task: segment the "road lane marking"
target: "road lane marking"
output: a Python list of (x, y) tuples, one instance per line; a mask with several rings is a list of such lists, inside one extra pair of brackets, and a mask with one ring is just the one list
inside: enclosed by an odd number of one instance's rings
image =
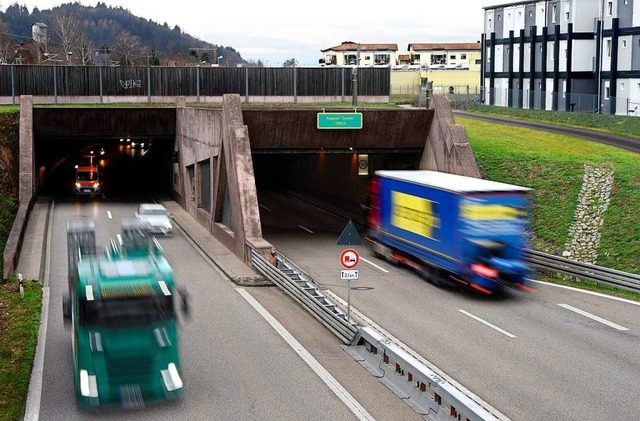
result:
[(261, 204), (259, 204), (259, 206), (270, 212), (272, 211), (271, 209)]
[(345, 388), (307, 351), (260, 303), (244, 289), (240, 288), (235, 289), (275, 330), (287, 343), (320, 378), (331, 390), (351, 411), (359, 420), (375, 420), (358, 401), (350, 395)]
[(459, 313), (460, 312), (478, 321), (507, 336), (511, 338), (516, 338), (516, 336), (492, 324), (470, 313), (465, 311), (466, 310), (459, 309)]
[(634, 301), (597, 292), (582, 289), (563, 285), (556, 284), (552, 283), (533, 279), (528, 279), (531, 281), (537, 283), (555, 287), (565, 289), (571, 290), (577, 292), (609, 299), (618, 301), (633, 305), (640, 306), (640, 302)]
[(122, 245), (123, 245), (123, 242), (121, 234), (116, 234), (117, 239), (119, 244)]
[(109, 219), (113, 219), (112, 217), (112, 213), (109, 211), (107, 211), (108, 220)]
[(385, 273), (388, 273), (389, 271), (374, 263), (362, 257), (360, 257), (360, 260), (362, 260), (367, 263), (373, 266), (381, 271)]
[(297, 226), (308, 232), (312, 234), (314, 233), (313, 231), (301, 225), (299, 225)]
[(558, 304), (558, 306), (562, 307), (569, 310), (606, 325), (620, 331), (628, 331), (629, 329), (607, 320), (587, 312), (579, 309), (567, 304)]

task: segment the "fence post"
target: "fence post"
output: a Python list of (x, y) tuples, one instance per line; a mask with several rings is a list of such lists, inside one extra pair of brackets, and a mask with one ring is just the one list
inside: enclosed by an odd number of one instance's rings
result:
[(292, 66), (293, 74), (293, 92), (294, 96), (293, 100), (294, 104), (297, 104), (297, 70), (294, 63), (293, 68)]
[(245, 102), (249, 103), (249, 67), (245, 67)]
[(100, 102), (102, 105), (103, 101), (103, 81), (102, 70), (102, 66), (99, 66), (99, 90)]
[(16, 105), (15, 94), (15, 82), (14, 69), (14, 65), (11, 65), (11, 81), (12, 99), (12, 104), (15, 105)]
[(196, 67), (196, 102), (199, 103), (200, 101), (200, 67)]
[(151, 74), (149, 64), (147, 67), (147, 85), (148, 99), (148, 103), (152, 102), (151, 101), (151, 85), (150, 80)]
[(53, 66), (54, 92), (54, 103), (56, 104), (58, 103), (57, 98), (57, 66)]
[(345, 67), (341, 68), (341, 102), (345, 102)]

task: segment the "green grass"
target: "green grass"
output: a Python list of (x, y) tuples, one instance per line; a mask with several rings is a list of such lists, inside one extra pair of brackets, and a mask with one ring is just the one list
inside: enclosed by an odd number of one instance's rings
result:
[(25, 296), (23, 300), (20, 297), (17, 279), (12, 279), (5, 283), (0, 283), (0, 420), (18, 420), (22, 418), (25, 406), (32, 365), (35, 353), (40, 320), (42, 297), (42, 289), (39, 282), (28, 280), (24, 282), (25, 288)]
[(584, 163), (611, 163), (614, 167), (614, 184), (612, 188), (610, 202), (601, 231), (601, 244), (598, 250), (598, 265), (640, 274), (640, 182), (640, 155), (617, 148), (573, 137), (516, 127), (506, 126), (457, 117), (456, 122), (465, 125), (469, 140), (484, 177), (491, 179), (533, 188), (532, 199), (533, 232), (535, 236), (533, 248), (558, 254), (563, 250), (576, 206), (576, 202), (582, 182)]
[(593, 130), (633, 137), (640, 138), (640, 118), (616, 115), (591, 113), (522, 109), (475, 104), (465, 110), (466, 111), (512, 118), (544, 122), (572, 127), (587, 128)]

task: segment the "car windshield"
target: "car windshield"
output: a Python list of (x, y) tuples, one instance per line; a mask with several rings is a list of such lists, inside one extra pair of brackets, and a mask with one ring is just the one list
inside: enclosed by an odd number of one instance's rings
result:
[(87, 326), (120, 327), (142, 325), (168, 320), (175, 318), (175, 311), (173, 303), (172, 296), (145, 296), (143, 297), (134, 297), (103, 299), (92, 301), (83, 300), (80, 307), (80, 323)]
[(143, 209), (141, 213), (142, 215), (157, 216), (162, 216), (166, 215), (166, 211), (163, 209)]
[(91, 171), (78, 171), (76, 174), (76, 180), (81, 181), (88, 181), (97, 180), (98, 176), (97, 172)]

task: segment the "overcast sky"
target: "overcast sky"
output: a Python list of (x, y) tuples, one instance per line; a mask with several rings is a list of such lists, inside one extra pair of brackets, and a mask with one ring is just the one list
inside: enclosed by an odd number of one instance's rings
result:
[[(245, 60), (258, 59), (271, 66), (279, 65), (285, 60), (294, 58), (302, 65), (317, 65), (322, 50), (341, 44), (344, 40), (363, 43), (386, 43), (397, 44), (399, 54), (406, 53), (408, 43), (455, 42), (479, 42), (483, 27), (483, 7), (508, 3), (504, 0), (398, 0), (385, 2), (354, 0), (350, 1), (338, 0), (305, 1), (275, 0), (227, 0), (223, 1), (185, 0), (171, 2), (160, 0), (101, 0), (108, 5), (127, 9), (133, 14), (162, 24), (167, 23), (172, 29), (176, 24), (186, 33), (200, 39), (217, 45), (230, 46), (237, 50)], [(48, 9), (72, 1), (38, 0), (17, 0), (19, 4), (30, 8)], [(0, 0), (0, 7), (4, 12), (15, 0)], [(76, 0), (82, 5), (95, 6), (98, 0)]]

